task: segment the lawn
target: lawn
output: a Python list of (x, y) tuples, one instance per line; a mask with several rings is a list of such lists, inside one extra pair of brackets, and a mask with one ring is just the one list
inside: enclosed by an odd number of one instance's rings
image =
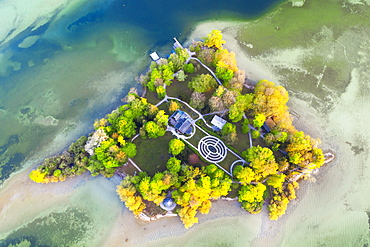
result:
[(168, 152), (169, 146), (168, 144), (170, 140), (174, 138), (170, 132), (166, 132), (164, 136), (154, 139), (143, 139), (139, 137), (133, 141), (137, 146), (137, 154), (132, 160), (144, 171), (148, 173), (148, 175), (153, 176), (157, 171), (160, 172), (164, 171), (166, 168), (166, 163), (170, 156)]

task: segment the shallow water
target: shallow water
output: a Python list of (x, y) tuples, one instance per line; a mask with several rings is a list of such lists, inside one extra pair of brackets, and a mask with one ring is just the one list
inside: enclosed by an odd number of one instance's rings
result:
[[(111, 5), (99, 1), (70, 5), (66, 9), (53, 12), (51, 21), (33, 34), (29, 28), (11, 43), (4, 45), (1, 52), (0, 76), (0, 120), (0, 157), (3, 178), (21, 167), (27, 169), (36, 165), (42, 157), (59, 152), (78, 136), (89, 132), (94, 119), (103, 116), (116, 106), (129, 87), (135, 84), (133, 78), (149, 64), (148, 50), (157, 50), (163, 57), (168, 53), (172, 36), (177, 35), (180, 39), (204, 37), (212, 28), (223, 29), (228, 48), (237, 52), (237, 60), (251, 80), (268, 79), (286, 86), (292, 98), (290, 106), (298, 115), (297, 126), (314, 137), (321, 137), (323, 149), (333, 149), (338, 156), (334, 162), (320, 170), (315, 177), (316, 182), (302, 181), (297, 200), (290, 204), (286, 215), (278, 221), (268, 221), (266, 210), (258, 215), (250, 215), (241, 210), (237, 202), (216, 202), (209, 215), (199, 215), (200, 223), (188, 230), (184, 229), (178, 218), (164, 219), (149, 223), (135, 219), (122, 205), (115, 193), (116, 179), (91, 178), (87, 175), (58, 184), (38, 185), (27, 180), (27, 171), (16, 175), (7, 181), (0, 191), (0, 232), (1, 246), (23, 242), (24, 246), (77, 246), (179, 246), (229, 246), (363, 246), (369, 245), (369, 217), (370, 201), (367, 195), (370, 190), (369, 147), (370, 136), (366, 130), (370, 121), (369, 106), (369, 29), (368, 19), (369, 5), (351, 5), (337, 1), (308, 0), (300, 9), (286, 5), (254, 22), (211, 22), (200, 24), (192, 31), (195, 21), (234, 15), (239, 19), (251, 16), (250, 6), (233, 5), (227, 8), (221, 3), (206, 11), (198, 6), (208, 7), (206, 3), (198, 5), (186, 4), (180, 8), (180, 2), (173, 1), (164, 8), (158, 3), (144, 5), (140, 2), (113, 1)], [(238, 6), (239, 14), (234, 13), (233, 6)], [(124, 8), (136, 9), (140, 15)], [(23, 41), (27, 36), (40, 36)]]

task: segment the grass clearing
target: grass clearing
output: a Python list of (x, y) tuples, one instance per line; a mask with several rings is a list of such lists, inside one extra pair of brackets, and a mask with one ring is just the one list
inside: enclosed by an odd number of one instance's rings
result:
[(132, 159), (142, 170), (146, 172), (152, 177), (156, 172), (163, 172), (166, 168), (166, 163), (170, 156), (168, 151), (169, 147), (168, 142), (175, 137), (169, 132), (165, 132), (167, 133), (163, 136), (155, 139), (148, 139), (136, 138), (133, 143), (137, 145), (137, 155)]

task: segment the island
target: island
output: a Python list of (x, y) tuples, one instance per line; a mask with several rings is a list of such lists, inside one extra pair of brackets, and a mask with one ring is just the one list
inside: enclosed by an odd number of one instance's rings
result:
[(61, 154), (48, 158), (29, 174), (30, 179), (38, 183), (61, 182), (68, 178), (90, 172), (92, 176), (102, 175), (106, 177), (119, 176), (123, 179), (117, 187), (117, 193), (126, 206), (136, 216), (144, 220), (152, 220), (167, 216), (179, 216), (186, 229), (198, 222), (197, 213), (207, 214), (211, 209), (213, 201), (219, 199), (238, 200), (243, 208), (250, 213), (257, 214), (267, 204), (270, 220), (276, 220), (284, 214), (290, 201), (295, 199), (300, 179), (309, 179), (314, 171), (335, 158), (332, 152), (324, 153), (319, 147), (320, 141), (296, 129), (287, 104), (289, 97), (286, 89), (267, 80), (261, 80), (255, 83), (248, 81), (244, 71), (238, 68), (234, 53), (223, 47), (225, 43), (219, 30), (214, 30), (200, 41), (195, 41), (186, 49), (175, 38), (172, 53), (166, 58), (161, 58), (155, 51), (149, 55), (153, 60), (147, 73), (136, 78), (143, 88), (143, 92), (140, 96), (136, 88), (132, 88), (125, 98), (126, 103), (94, 123), (95, 131), (80, 138)]

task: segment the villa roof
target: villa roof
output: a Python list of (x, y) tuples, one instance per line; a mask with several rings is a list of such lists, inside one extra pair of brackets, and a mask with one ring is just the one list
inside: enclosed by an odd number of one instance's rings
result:
[(182, 111), (178, 110), (174, 112), (169, 119), (169, 123), (174, 126), (174, 128), (183, 134), (190, 134), (192, 131), (192, 120), (190, 116), (186, 113)]
[(176, 129), (180, 132), (184, 134), (190, 134), (192, 130), (192, 125), (190, 120), (188, 119), (186, 119), (182, 118), (175, 126)]

